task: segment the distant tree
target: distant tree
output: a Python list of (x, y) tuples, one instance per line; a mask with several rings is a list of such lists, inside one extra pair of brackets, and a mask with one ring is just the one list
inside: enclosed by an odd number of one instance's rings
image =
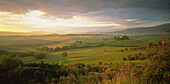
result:
[(126, 59), (126, 57), (123, 57), (124, 62)]
[(105, 43), (101, 43), (101, 46), (105, 45), (103, 44)]
[(69, 48), (75, 48), (76, 46), (76, 44), (71, 44), (70, 43)]
[(114, 39), (117, 39), (117, 36), (114, 36)]
[(124, 52), (124, 50), (120, 50), (120, 52)]
[(129, 37), (125, 35), (126, 36), (123, 36), (124, 41), (125, 40), (129, 39)]
[(138, 59), (143, 60), (147, 58), (144, 56), (142, 56)]
[(101, 65), (102, 65), (102, 64), (101, 60), (98, 64)]
[(129, 56), (129, 60), (135, 60), (135, 58), (131, 56), (130, 58)]
[(49, 48), (48, 52), (49, 50), (49, 52), (53, 52), (54, 49), (53, 48)]
[(60, 47), (57, 47), (53, 50), (56, 51), (60, 50)]
[(80, 45), (81, 44), (84, 42), (80, 41)]
[(149, 47), (153, 47), (154, 45), (154, 43), (149, 43)]
[(132, 55), (128, 55), (127, 57), (129, 60), (131, 56), (132, 58)]
[(44, 53), (35, 53), (34, 55), (35, 59), (38, 59), (36, 60), (41, 59), (45, 58), (46, 54)]
[(74, 43), (78, 44), (82, 44), (84, 42), (80, 41), (77, 41)]
[(5, 54), (9, 53), (8, 52), (3, 50), (0, 50), (0, 55)]
[(49, 47), (43, 47), (39, 50), (48, 52), (49, 51)]
[(62, 49), (68, 49), (70, 47), (67, 46), (63, 46)]
[(65, 52), (64, 52), (60, 55), (63, 57), (67, 57), (69, 55)]
[(139, 57), (138, 54), (134, 54), (134, 57), (136, 60), (140, 58)]
[(128, 48), (125, 48), (125, 50), (128, 50)]

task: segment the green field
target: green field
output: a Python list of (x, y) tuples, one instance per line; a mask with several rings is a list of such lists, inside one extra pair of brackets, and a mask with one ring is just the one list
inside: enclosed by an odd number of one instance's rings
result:
[[(45, 62), (48, 63), (59, 63), (60, 60), (63, 64), (78, 63), (80, 62), (88, 64), (95, 63), (99, 63), (97, 62), (101, 61), (106, 63), (115, 62), (123, 61), (122, 58), (128, 55), (140, 52), (144, 52), (142, 51), (132, 51), (122, 52), (118, 52), (119, 50), (127, 48), (128, 47), (119, 47), (103, 46), (105, 47), (100, 47), (86, 48), (82, 48), (66, 50), (50, 53), (46, 57), (45, 59), (41, 59)], [(22, 58), (24, 62), (29, 63), (36, 62), (40, 62), (41, 60), (35, 60), (33, 56), (27, 56), (29, 57), (24, 57)], [(61, 57), (61, 55), (59, 55), (63, 52), (67, 52), (68, 53), (68, 57)], [(128, 48), (130, 48), (129, 46)]]
[[(124, 49), (127, 48), (145, 46), (149, 46), (147, 45), (151, 42), (155, 42), (161, 40), (162, 40), (162, 36), (136, 36), (130, 37), (130, 40), (120, 40), (110, 39), (114, 37), (110, 35), (106, 35), (100, 36), (102, 35), (96, 36), (97, 35), (91, 36), (93, 35), (81, 36), (67, 35), (65, 36), (1, 36), (0, 39), (0, 46), (1, 50), (6, 50), (10, 52), (38, 52), (40, 51), (36, 51), (35, 48), (47, 46), (51, 48), (67, 46), (71, 44), (75, 44), (76, 41), (82, 41), (82, 44), (75, 45), (79, 47), (80, 48), (68, 49), (62, 50), (54, 52), (48, 52), (47, 56), (43, 59), (39, 60), (34, 60), (36, 59), (32, 56), (21, 57), (24, 63), (30, 63), (39, 62), (42, 60), (47, 63), (57, 63), (61, 62), (63, 64), (78, 63), (80, 62), (88, 64), (97, 63), (101, 61), (105, 63), (116, 62), (123, 62), (123, 57), (125, 57), (132, 54), (138, 53), (140, 52), (145, 53), (145, 51), (131, 51), (119, 52)], [(68, 54), (68, 56), (66, 57), (62, 57), (61, 54), (63, 52), (67, 52)], [(135, 61), (132, 61), (133, 62), (143, 62), (139, 60)], [(107, 40), (103, 40), (103, 38), (111, 38)], [(101, 46), (96, 46), (99, 45), (102, 43), (105, 45)], [(166, 39), (170, 39), (168, 35)], [(126, 61), (126, 62), (130, 62), (130, 61)]]

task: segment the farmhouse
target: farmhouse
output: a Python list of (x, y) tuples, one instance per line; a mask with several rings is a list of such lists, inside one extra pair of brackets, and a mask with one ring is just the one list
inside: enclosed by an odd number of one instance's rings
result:
[(115, 36), (114, 39), (125, 40), (129, 39), (129, 37), (125, 35), (123, 36)]
[(123, 38), (123, 36), (119, 36), (118, 38)]

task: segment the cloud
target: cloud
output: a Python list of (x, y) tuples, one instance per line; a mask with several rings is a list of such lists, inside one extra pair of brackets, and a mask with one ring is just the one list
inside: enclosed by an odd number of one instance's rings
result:
[(56, 30), (59, 31), (72, 31), (93, 30), (98, 30), (95, 28), (98, 28), (100, 30), (110, 27), (110, 29), (114, 27), (120, 26), (122, 24), (118, 24), (111, 22), (105, 22), (97, 21), (93, 21), (90, 19), (85, 17), (79, 16), (73, 16), (72, 18), (68, 19), (63, 19), (59, 18), (51, 19), (42, 18), (42, 16), (46, 13), (36, 10), (38, 11), (31, 11), (28, 13), (21, 15), (13, 14), (9, 12), (0, 12), (0, 30), (8, 30), (14, 31), (14, 30), (18, 31), (18, 30), (22, 31), (31, 30), (36, 30), (52, 31)]
[(125, 21), (138, 21), (138, 19), (128, 19)]
[(157, 10), (161, 10), (165, 12), (170, 12), (170, 5), (169, 7), (170, 1), (168, 0), (131, 0), (0, 0), (0, 10), (3, 11), (7, 11), (15, 13), (25, 13), (30, 11), (31, 10), (40, 10), (46, 12), (51, 15), (53, 15), (57, 17), (66, 18), (70, 18), (75, 15), (75, 14), (92, 12), (97, 11), (101, 11), (107, 9), (126, 9), (130, 8), (143, 9), (147, 12), (149, 10), (153, 10), (149, 12), (151, 12)]
[[(41, 18), (53, 20), (51, 19), (67, 19), (69, 20), (75, 18), (75, 16), (83, 17), (90, 20), (90, 21), (95, 23), (96, 24), (98, 23), (97, 27), (94, 29), (98, 30), (96, 28), (100, 29), (102, 28), (98, 28), (99, 22), (101, 26), (103, 23), (110, 23), (110, 24), (105, 27), (109, 27), (112, 25), (111, 23), (117, 24), (121, 24), (121, 26), (116, 26), (119, 27), (130, 27), (148, 25), (159, 24), (167, 22), (169, 22), (170, 14), (170, 0), (0, 0), (0, 12), (9, 12), (14, 14), (15, 15), (25, 15), (29, 13), (31, 11), (38, 10), (43, 12), (46, 13), (42, 15)], [(13, 19), (9, 19), (9, 18), (5, 20), (8, 20), (13, 23), (7, 23), (10, 24), (14, 24), (15, 21), (17, 25), (21, 21), (16, 21)], [(37, 26), (38, 25), (32, 24), (31, 25), (36, 28)], [(7, 15), (7, 17), (9, 16), (11, 15)], [(19, 17), (17, 18), (21, 18), (23, 17)], [(90, 27), (92, 26), (88, 26), (86, 27)], [(58, 25), (55, 26), (58, 27)], [(52, 24), (54, 23), (49, 23)]]

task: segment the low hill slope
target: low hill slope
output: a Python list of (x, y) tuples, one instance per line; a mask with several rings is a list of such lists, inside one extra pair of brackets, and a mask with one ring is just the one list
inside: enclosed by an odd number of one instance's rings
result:
[(129, 28), (125, 30), (113, 32), (116, 33), (170, 33), (170, 23), (166, 23), (168, 24), (163, 24), (158, 26), (150, 27), (134, 28)]

